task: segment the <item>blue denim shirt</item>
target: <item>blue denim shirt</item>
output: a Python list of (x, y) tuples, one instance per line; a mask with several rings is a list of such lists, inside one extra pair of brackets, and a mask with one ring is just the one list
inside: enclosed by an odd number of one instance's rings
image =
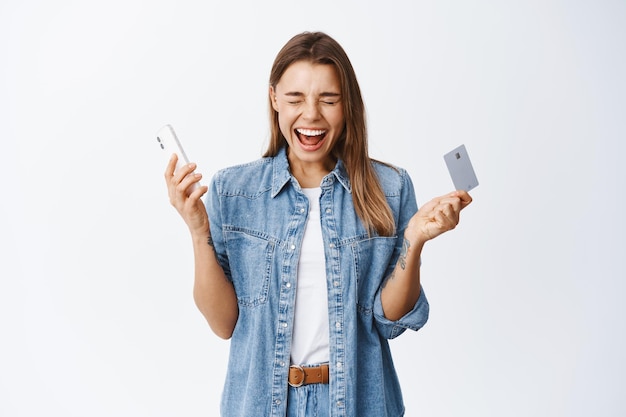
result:
[[(284, 417), (286, 412), (287, 381), (293, 325), (297, 267), (309, 204), (297, 181), (290, 173), (286, 152), (283, 148), (277, 156), (222, 170), (213, 177), (207, 202), (211, 233), (219, 260), (228, 278), (232, 281), (238, 298), (239, 316), (231, 339), (229, 363), (220, 411), (224, 417)], [(404, 230), (409, 220), (417, 210), (413, 186), (406, 170), (373, 163), (396, 221), (397, 235), (392, 237), (369, 236), (354, 209), (350, 183), (343, 164), (339, 160), (334, 170), (322, 180), (320, 202), (321, 221), (326, 263), (330, 336), (330, 390), (331, 416), (397, 417), (404, 414), (404, 406), (387, 339), (395, 338), (407, 329), (417, 330), (427, 322), (429, 307), (423, 291), (413, 310), (396, 322), (384, 318), (380, 296), (382, 280), (393, 270), (401, 249)]]

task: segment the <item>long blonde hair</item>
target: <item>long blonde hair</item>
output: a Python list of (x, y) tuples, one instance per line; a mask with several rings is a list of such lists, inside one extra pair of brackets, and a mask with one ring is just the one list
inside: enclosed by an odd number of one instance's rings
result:
[[(333, 38), (322, 32), (305, 32), (295, 36), (287, 42), (277, 55), (270, 74), (270, 86), (275, 88), (288, 67), (298, 61), (306, 61), (317, 64), (334, 65), (340, 78), (343, 111), (346, 123), (343, 133), (336, 143), (332, 151), (334, 157), (342, 160), (345, 166), (351, 183), (353, 203), (357, 214), (370, 234), (374, 232), (381, 236), (392, 236), (395, 232), (395, 222), (381, 186), (368, 154), (367, 133), (364, 104), (353, 67), (345, 51)], [(288, 145), (281, 132), (278, 121), (278, 113), (274, 109), (270, 101), (270, 141), (264, 156), (275, 156), (281, 148)]]

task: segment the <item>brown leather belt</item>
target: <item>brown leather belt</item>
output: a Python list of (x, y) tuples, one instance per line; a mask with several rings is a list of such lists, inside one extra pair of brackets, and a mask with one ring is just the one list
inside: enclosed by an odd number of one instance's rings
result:
[(299, 387), (304, 385), (320, 383), (324, 384), (328, 384), (329, 380), (329, 364), (321, 364), (323, 365), (312, 367), (305, 367), (298, 365), (291, 365), (289, 369), (288, 382), (291, 387)]

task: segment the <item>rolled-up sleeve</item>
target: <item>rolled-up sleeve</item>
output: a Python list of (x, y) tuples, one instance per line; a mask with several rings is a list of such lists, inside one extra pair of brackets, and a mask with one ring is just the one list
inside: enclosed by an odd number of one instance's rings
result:
[(387, 339), (392, 339), (403, 333), (406, 329), (410, 329), (416, 331), (420, 329), (427, 322), (429, 314), (429, 304), (423, 289), (422, 289), (419, 297), (412, 310), (396, 321), (391, 321), (385, 317), (379, 291), (376, 297), (374, 305), (374, 315), (377, 329), (382, 336)]

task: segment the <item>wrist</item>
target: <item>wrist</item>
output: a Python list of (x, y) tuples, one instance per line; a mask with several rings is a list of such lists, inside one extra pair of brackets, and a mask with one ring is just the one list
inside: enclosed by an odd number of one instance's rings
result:
[(428, 239), (424, 234), (416, 230), (406, 229), (404, 234), (404, 238), (409, 242), (411, 248), (421, 253), (424, 245)]
[(194, 244), (199, 243), (205, 244), (206, 245), (210, 238), (210, 232), (207, 228), (207, 230), (190, 230), (192, 240)]

